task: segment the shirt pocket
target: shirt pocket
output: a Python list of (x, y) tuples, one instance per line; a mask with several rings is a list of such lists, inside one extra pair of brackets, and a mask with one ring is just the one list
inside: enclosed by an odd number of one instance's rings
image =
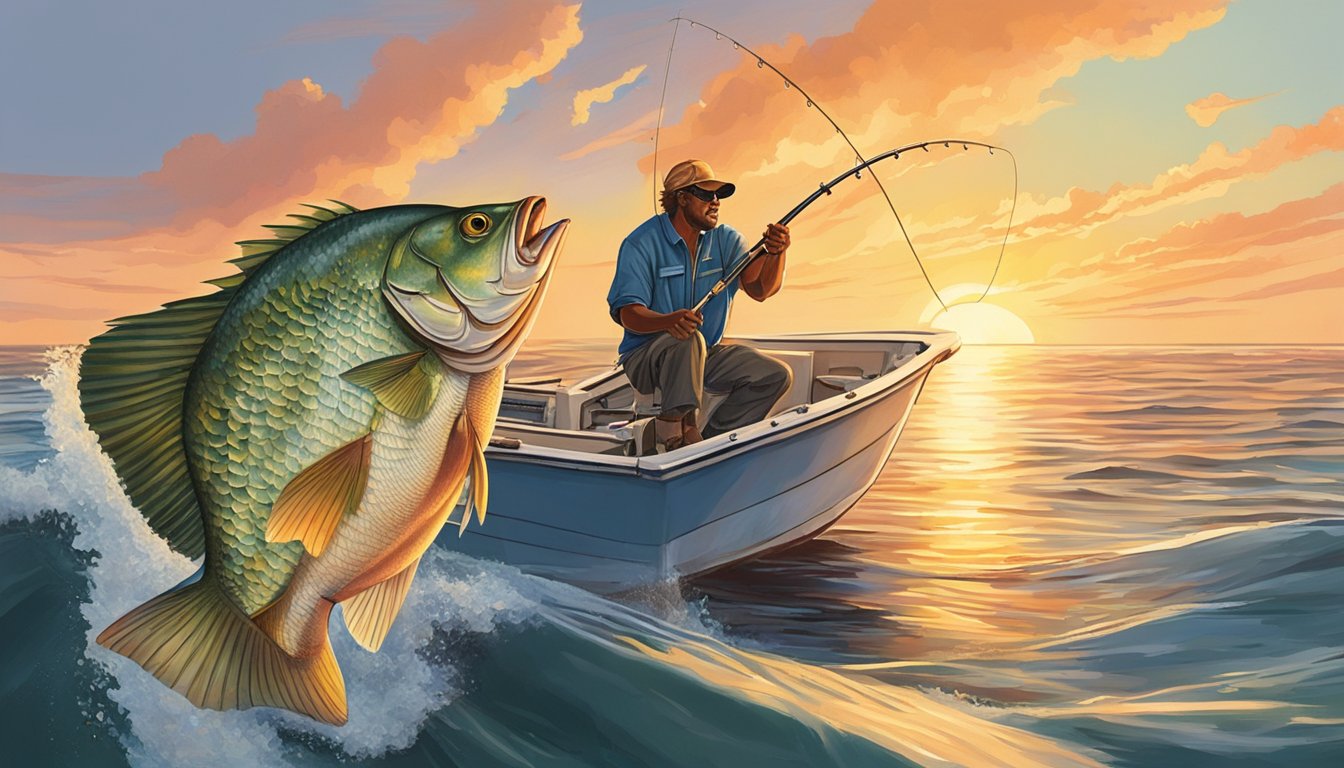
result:
[(666, 313), (679, 308), (684, 301), (684, 296), (686, 291), (685, 282), (686, 266), (682, 264), (671, 265), (658, 267), (655, 291), (655, 299), (658, 306), (651, 307), (654, 311)]

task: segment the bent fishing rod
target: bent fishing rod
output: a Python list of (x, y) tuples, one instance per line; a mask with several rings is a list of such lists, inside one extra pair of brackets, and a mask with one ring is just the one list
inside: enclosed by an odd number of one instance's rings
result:
[[(1011, 152), (1005, 148), (974, 140), (952, 139), (939, 139), (910, 144), (886, 151), (866, 160), (824, 183), (777, 221), (785, 226), (821, 197), (831, 195), (834, 187), (849, 178), (861, 178), (863, 171), (886, 159), (899, 159), (902, 153), (918, 150), (929, 151), (929, 147), (941, 144), (946, 148), (955, 145), (961, 145), (965, 151), (971, 146), (985, 147), (992, 155), (996, 149), (1013, 157)], [(765, 253), (765, 239), (761, 238), (710, 290), (691, 310), (699, 313), (707, 303), (738, 279), (747, 266)]]
[[(851, 176), (859, 177), (862, 171), (882, 159), (899, 156), (901, 152), (921, 148), (927, 151), (928, 146), (940, 143), (949, 146), (954, 143), (962, 144), (965, 149), (971, 145), (987, 147), (992, 155), (995, 148), (1006, 153), (1012, 161), (1014, 177), (1014, 190), (1013, 201), (995, 269), (982, 294), (975, 301), (983, 300), (992, 286), (1001, 266), (1016, 207), (1018, 178), (1016, 157), (1005, 148), (976, 141), (947, 139), (917, 143), (890, 151), (866, 160), (845, 132), (816, 100), (796, 82), (764, 57), (735, 38), (699, 21), (679, 15), (670, 20), (674, 25), (671, 44), (669, 48), (663, 86), (663, 98), (665, 98), (673, 51), (676, 43), (676, 31), (684, 20), (693, 28), (698, 26), (714, 33), (717, 39), (727, 39), (735, 49), (740, 49), (756, 59), (758, 68), (768, 68), (782, 79), (786, 89), (795, 89), (804, 98), (809, 109), (815, 109), (840, 136), (855, 156), (857, 163), (855, 167), (826, 184), (822, 184), (820, 190), (802, 202), (778, 223), (785, 224), (823, 194), (830, 194), (830, 187)], [(876, 184), (893, 216), (928, 287), (944, 310), (949, 308), (935, 287), (888, 192), (876, 174), (872, 174), (872, 180)], [(694, 307), (696, 311), (739, 276), (748, 264), (764, 252), (763, 238), (732, 271), (730, 277), (725, 277)], [(657, 177), (658, 139), (661, 127), (663, 105), (660, 100), (658, 122), (654, 138), (654, 176)]]

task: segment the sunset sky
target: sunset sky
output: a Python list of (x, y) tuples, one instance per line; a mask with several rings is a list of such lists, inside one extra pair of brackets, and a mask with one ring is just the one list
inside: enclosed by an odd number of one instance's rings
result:
[[(574, 220), (535, 338), (617, 338), (604, 301), (620, 239), (654, 211), (654, 132), (677, 10), (739, 39), (798, 82), (867, 155), (927, 139), (962, 138), (1006, 146), (1018, 159), (1018, 198), (1006, 252), (984, 307), (941, 312), (877, 187), (869, 178), (848, 182), (795, 220), (785, 290), (767, 303), (738, 300), (728, 333), (918, 327), (952, 317), (971, 333), (1026, 328), (1037, 343), (1344, 343), (1344, 89), (1339, 50), (1344, 3), (1197, 0), (972, 2), (909, 0), (882, 2), (430, 2), (426, 0), (196, 3), (9, 0), (0, 11), (0, 254), (0, 344), (75, 343), (98, 334), (106, 320), (212, 290), (200, 282), (230, 273), (235, 241), (259, 237), (303, 203), (335, 198), (363, 208), (411, 201), (463, 205), (545, 195), (552, 218)], [(714, 33), (678, 25), (658, 142), (658, 175), (684, 157), (703, 158), (739, 188), (720, 216), (754, 240), (766, 224), (855, 161), (852, 152), (798, 92)], [(993, 273), (1014, 193), (1009, 156), (955, 146), (884, 163), (879, 174), (944, 302), (974, 300)]]

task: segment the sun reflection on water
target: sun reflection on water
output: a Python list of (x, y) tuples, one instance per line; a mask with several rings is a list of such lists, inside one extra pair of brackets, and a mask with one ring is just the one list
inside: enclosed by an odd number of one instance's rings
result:
[(1270, 729), (1276, 737), (1344, 722), (1318, 706), (1340, 680), (1339, 630), (1329, 585), (1338, 582), (1340, 542), (1340, 396), (1344, 394), (1336, 350), (1248, 350), (1002, 347), (968, 346), (933, 372), (890, 462), (864, 498), (823, 538), (726, 573), (705, 585), (711, 613), (731, 634), (844, 673), (996, 703), (983, 711), (1020, 717), (1097, 720), (1226, 747), (1227, 733)]

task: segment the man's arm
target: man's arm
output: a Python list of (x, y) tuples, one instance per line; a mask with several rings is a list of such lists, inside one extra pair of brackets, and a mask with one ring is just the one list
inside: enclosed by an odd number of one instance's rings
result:
[(785, 268), (786, 253), (790, 243), (789, 231), (786, 225), (770, 223), (764, 235), (766, 253), (756, 259), (746, 267), (740, 278), (742, 289), (752, 298), (758, 301), (764, 301), (779, 291), (782, 285)]
[(620, 324), (634, 333), (647, 334), (666, 331), (679, 341), (689, 338), (704, 321), (701, 315), (688, 309), (679, 310), (666, 314), (657, 313), (640, 304), (630, 304), (619, 309)]

